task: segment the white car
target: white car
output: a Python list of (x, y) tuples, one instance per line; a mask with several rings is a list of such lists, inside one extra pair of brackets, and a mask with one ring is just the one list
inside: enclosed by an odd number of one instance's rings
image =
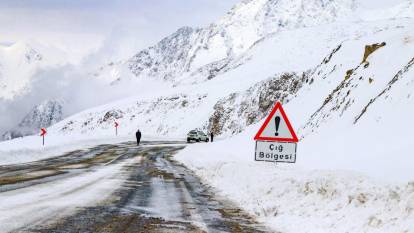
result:
[(189, 142), (193, 141), (200, 142), (200, 141), (209, 142), (209, 138), (208, 137), (204, 132), (197, 130), (191, 130), (187, 135), (187, 142)]

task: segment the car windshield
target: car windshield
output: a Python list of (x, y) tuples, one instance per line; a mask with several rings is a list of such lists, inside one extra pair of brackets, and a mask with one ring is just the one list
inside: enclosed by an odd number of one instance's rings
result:
[(194, 130), (193, 130), (188, 133), (190, 134), (196, 134), (198, 132)]

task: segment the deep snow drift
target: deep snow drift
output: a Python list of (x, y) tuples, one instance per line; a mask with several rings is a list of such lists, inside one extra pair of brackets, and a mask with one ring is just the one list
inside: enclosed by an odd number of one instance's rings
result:
[(252, 139), (260, 125), (255, 125), (244, 132), (230, 139), (209, 144), (201, 144), (189, 146), (174, 157), (189, 167), (205, 182), (218, 190), (218, 194), (230, 199), (245, 209), (254, 216), (280, 232), (381, 232), (414, 232), (414, 182), (396, 185), (388, 184), (380, 180), (373, 179), (359, 173), (332, 169), (327, 170), (303, 169), (304, 161), (308, 161), (305, 149), (307, 142), (299, 143), (298, 161), (297, 165), (276, 164), (254, 161), (254, 143)]

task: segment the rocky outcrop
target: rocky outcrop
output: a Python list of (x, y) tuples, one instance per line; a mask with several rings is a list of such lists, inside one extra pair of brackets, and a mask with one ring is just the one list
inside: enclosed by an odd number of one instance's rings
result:
[(293, 97), (306, 81), (310, 72), (304, 72), (302, 73), (287, 73), (279, 74), (257, 84), (243, 92), (237, 93), (233, 93), (217, 102), (214, 107), (214, 111), (209, 119), (207, 128), (209, 132), (212, 132), (217, 135), (230, 135), (239, 133), (248, 126), (261, 120), (270, 112), (276, 101), (286, 103)]
[(368, 57), (374, 52), (378, 49), (386, 45), (386, 43), (384, 42), (380, 43), (376, 43), (371, 45), (367, 45), (366, 44), (365, 49), (362, 62), (360, 63), (364, 63), (366, 62)]
[(199, 29), (195, 29), (188, 27), (182, 27), (173, 34), (165, 38), (155, 45), (139, 52), (130, 59), (127, 64), (132, 73), (138, 76), (146, 76), (164, 79), (165, 80), (171, 80), (175, 75), (183, 73), (186, 69), (191, 50), (199, 33)]

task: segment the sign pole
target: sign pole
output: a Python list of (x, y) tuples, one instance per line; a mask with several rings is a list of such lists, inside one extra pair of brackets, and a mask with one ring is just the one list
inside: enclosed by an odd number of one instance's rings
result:
[(45, 128), (41, 128), (41, 132), (40, 136), (42, 136), (42, 144), (44, 147), (45, 143), (45, 136), (47, 132)]
[(116, 132), (116, 137), (118, 132), (117, 130), (119, 125), (119, 123), (115, 121), (115, 124), (114, 124)]

